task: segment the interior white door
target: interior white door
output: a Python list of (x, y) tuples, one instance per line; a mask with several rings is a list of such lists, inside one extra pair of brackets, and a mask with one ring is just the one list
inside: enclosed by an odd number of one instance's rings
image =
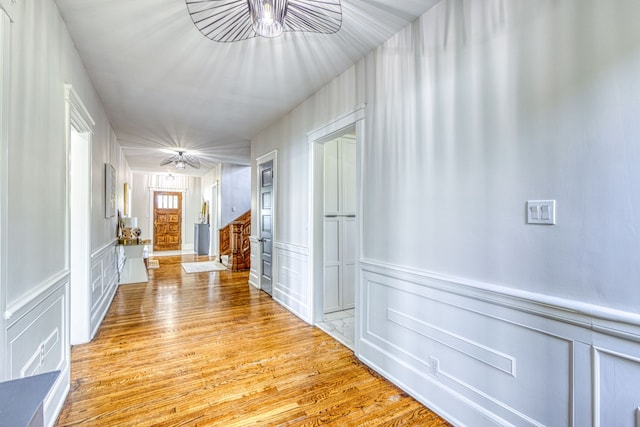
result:
[(324, 181), (323, 260), (324, 265), (323, 276), (323, 310), (327, 313), (354, 308), (355, 304), (355, 279), (356, 235), (355, 201), (356, 197), (355, 174), (355, 140), (347, 138), (338, 138), (324, 144)]
[(342, 276), (341, 259), (340, 261), (341, 249), (341, 219), (337, 217), (324, 217), (324, 234), (323, 238), (324, 244), (324, 292), (323, 296), (324, 306), (324, 312), (327, 313), (342, 310), (342, 293), (341, 288)]
[(342, 231), (341, 235), (342, 241), (342, 278), (341, 285), (342, 303), (343, 309), (350, 309), (355, 307), (355, 295), (356, 241), (356, 220), (355, 216), (342, 217)]

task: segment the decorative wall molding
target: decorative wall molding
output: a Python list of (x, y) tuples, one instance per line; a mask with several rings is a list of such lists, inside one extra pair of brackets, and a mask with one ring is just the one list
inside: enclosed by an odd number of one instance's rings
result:
[(277, 241), (274, 245), (274, 264), (275, 264), (273, 280), (273, 298), (293, 313), (308, 323), (312, 324), (311, 295), (311, 287), (307, 280), (309, 276), (308, 268), (309, 264), (308, 249), (300, 246)]
[(597, 346), (592, 346), (593, 368), (593, 427), (617, 425), (631, 425), (631, 421), (640, 413), (640, 385), (634, 379), (640, 378), (640, 351), (636, 348), (616, 349)]
[(335, 134), (351, 126), (353, 126), (356, 121), (363, 120), (366, 114), (366, 104), (359, 104), (353, 109), (338, 116), (326, 124), (318, 128), (307, 133), (307, 139), (312, 142), (320, 142), (326, 139), (327, 140), (334, 138)]
[(251, 235), (249, 241), (250, 239), (251, 251), (251, 261), (249, 275), (249, 284), (259, 289), (260, 287), (260, 279), (258, 271), (259, 270), (258, 261), (258, 252), (260, 249), (260, 243), (257, 236)]
[(69, 281), (69, 270), (63, 270), (47, 280), (43, 281), (39, 286), (35, 287), (33, 292), (22, 296), (21, 298), (8, 305), (3, 316), (8, 322), (8, 327), (32, 309), (35, 302), (40, 301), (55, 291), (60, 286)]
[(408, 329), (424, 337), (437, 342), (459, 352), (475, 359), (491, 367), (516, 377), (516, 358), (512, 356), (487, 347), (482, 344), (450, 332), (431, 324), (412, 317), (393, 309), (388, 309), (387, 317), (389, 321)]
[(88, 132), (92, 134), (95, 126), (95, 122), (88, 110), (71, 84), (65, 84), (65, 101), (69, 104), (70, 108), (69, 112), (70, 114), (69, 120), (81, 132)]
[[(635, 379), (640, 378), (640, 342), (630, 321), (634, 315), (593, 318), (588, 313), (604, 313), (595, 306), (579, 312), (571, 302), (553, 305), (545, 297), (457, 279), (368, 260), (361, 260), (361, 290), (360, 328), (357, 332), (358, 357), (381, 374), (456, 425), (490, 426), (499, 425), (543, 426), (548, 425), (618, 425), (631, 426), (640, 401), (634, 400), (640, 393), (640, 386)], [(626, 322), (614, 323), (615, 318), (624, 318)]]
[(309, 251), (308, 247), (283, 242), (279, 241), (274, 241), (274, 249), (279, 249), (290, 253), (294, 253), (305, 256), (309, 256)]
[(113, 238), (113, 239), (108, 241), (98, 248), (91, 252), (91, 259), (93, 260), (98, 258), (104, 254), (104, 252), (109, 251), (114, 248), (114, 247), (117, 243), (117, 238)]
[(118, 286), (119, 273), (118, 268), (118, 260), (116, 242), (116, 238), (99, 248), (91, 254), (91, 300), (90, 323), (89, 333), (92, 340), (107, 312)]
[(361, 264), (363, 270), (387, 275), (392, 271), (394, 277), (401, 278), (455, 294), (479, 300), (536, 315), (540, 315), (557, 321), (563, 322), (622, 337), (640, 342), (640, 314), (616, 310), (601, 306), (504, 287), (404, 267), (391, 265), (376, 260), (362, 259)]
[(62, 371), (44, 403), (45, 420), (54, 420), (63, 404), (69, 388), (70, 366), (69, 321), (69, 273), (62, 273), (40, 287), (44, 290), (38, 293), (30, 300), (15, 307), (6, 329), (7, 341), (7, 360), (10, 379), (14, 379), (56, 370)]

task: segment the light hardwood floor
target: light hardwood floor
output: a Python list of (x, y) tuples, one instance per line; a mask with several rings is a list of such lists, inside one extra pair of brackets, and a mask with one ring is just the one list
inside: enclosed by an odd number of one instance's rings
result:
[(264, 293), (248, 285), (248, 273), (221, 272), (188, 274), (181, 269), (180, 262), (203, 261), (208, 257), (184, 256), (158, 257), (160, 269), (149, 270), (149, 283), (120, 285), (110, 310), (92, 343), (73, 347), (71, 354), (71, 389), (56, 425), (124, 426), (447, 426), (446, 422), (358, 361), (351, 351), (317, 328), (308, 325), (280, 306)]

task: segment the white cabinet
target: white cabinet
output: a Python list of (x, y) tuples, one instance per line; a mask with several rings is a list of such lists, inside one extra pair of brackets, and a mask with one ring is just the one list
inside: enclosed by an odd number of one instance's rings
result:
[(147, 272), (143, 256), (145, 244), (133, 244), (131, 245), (122, 245), (124, 250), (125, 258), (124, 266), (120, 278), (119, 284), (125, 284), (147, 282), (148, 280)]
[(324, 144), (324, 230), (323, 234), (324, 248), (324, 309), (325, 313), (353, 308), (355, 303), (355, 280), (356, 226), (355, 209), (356, 205), (355, 140), (347, 138), (339, 138)]
[(197, 255), (209, 255), (209, 243), (210, 233), (209, 224), (196, 223), (194, 227), (194, 250)]

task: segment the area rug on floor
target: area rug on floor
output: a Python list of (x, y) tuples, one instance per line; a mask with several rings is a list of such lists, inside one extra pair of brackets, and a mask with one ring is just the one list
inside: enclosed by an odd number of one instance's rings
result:
[(148, 260), (148, 269), (158, 269), (159, 267), (159, 261), (157, 260)]
[(204, 261), (206, 262), (201, 262), (183, 263), (181, 264), (186, 273), (193, 273), (213, 271), (220, 271), (228, 269), (224, 265), (216, 261)]

